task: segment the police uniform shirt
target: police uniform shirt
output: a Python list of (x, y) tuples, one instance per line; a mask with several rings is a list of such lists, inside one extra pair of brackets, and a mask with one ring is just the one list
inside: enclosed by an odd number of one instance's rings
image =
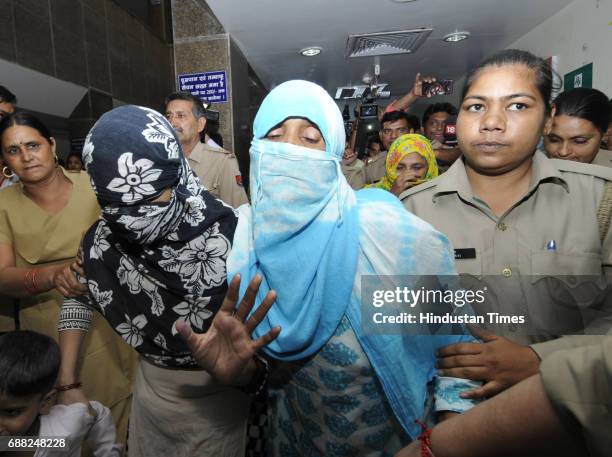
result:
[(597, 165), (605, 166), (607, 167), (611, 167), (612, 169), (612, 151), (604, 150), (605, 149), (600, 149), (598, 153), (595, 157), (591, 163)]
[(357, 159), (349, 165), (341, 164), (342, 172), (350, 186), (355, 190), (361, 189), (365, 186), (366, 178), (365, 171), (365, 167), (364, 163), (359, 159)]
[(248, 203), (248, 199), (242, 183), (242, 179), (237, 160), (235, 156), (230, 152), (220, 148), (215, 148), (202, 143), (198, 143), (187, 158), (190, 166), (194, 172), (200, 179), (203, 185), (216, 197), (220, 199), (232, 207), (236, 208), (243, 204)]
[(596, 344), (556, 352), (542, 362), (540, 369), (544, 388), (560, 419), (569, 431), (583, 441), (592, 457), (608, 457), (612, 448), (612, 415), (612, 336), (604, 337)]
[(386, 173), (386, 162), (387, 152), (380, 151), (377, 155), (368, 159), (365, 166), (366, 183), (370, 184), (378, 182)]
[[(594, 279), (595, 292), (603, 294), (612, 280), (612, 230), (608, 229), (603, 242), (600, 237), (597, 213), (605, 188), (612, 179), (612, 170), (599, 166), (569, 161), (549, 159), (539, 150), (534, 156), (531, 183), (525, 196), (498, 218), (484, 201), (473, 194), (463, 160), (457, 160), (446, 173), (433, 180), (410, 189), (399, 195), (405, 207), (447, 236), (455, 248), (456, 266), (458, 273), (480, 280), (489, 275), (493, 276), (501, 288), (493, 298), (499, 303), (506, 301), (506, 309), (513, 309), (518, 315), (536, 308), (543, 327), (556, 316), (547, 315), (547, 305), (551, 300), (563, 286), (580, 290), (580, 281)], [(557, 335), (551, 334), (542, 335), (541, 339), (530, 336), (522, 336), (505, 334), (522, 344), (546, 341), (532, 346), (541, 357), (564, 345), (557, 340), (549, 341)]]

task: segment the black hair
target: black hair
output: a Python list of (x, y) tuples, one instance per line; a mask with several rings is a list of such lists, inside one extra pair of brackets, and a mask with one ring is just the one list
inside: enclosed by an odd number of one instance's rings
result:
[(189, 101), (193, 103), (192, 112), (195, 118), (198, 119), (206, 116), (206, 111), (204, 106), (201, 100), (190, 93), (186, 92), (174, 92), (166, 97), (165, 102), (166, 107), (172, 101), (176, 100), (180, 100)]
[(67, 162), (70, 157), (76, 157), (83, 161), (82, 157), (80, 153), (75, 151), (72, 151), (67, 155), (66, 160)]
[(223, 147), (223, 137), (217, 132), (208, 132), (207, 135), (217, 144), (221, 147)]
[(395, 122), (402, 119), (406, 121), (408, 125), (408, 127), (416, 131), (421, 127), (418, 124), (418, 117), (416, 120), (416, 126), (414, 120), (414, 116), (410, 115), (404, 111), (398, 110), (394, 111), (386, 112), (383, 116), (380, 121), (381, 127), (384, 127), (384, 124), (388, 122)]
[(610, 118), (611, 105), (606, 95), (602, 92), (596, 89), (588, 88), (576, 88), (563, 92), (553, 101), (553, 105), (556, 109), (555, 116), (565, 115), (580, 118), (590, 121), (602, 134), (606, 132)]
[(3, 102), (15, 105), (17, 104), (17, 100), (16, 96), (5, 87), (0, 85), (0, 102)]
[(407, 115), (409, 119), (409, 125), (413, 128), (414, 132), (418, 132), (421, 128), (421, 123), (419, 117), (411, 113), (407, 113)]
[(377, 136), (372, 135), (368, 140), (367, 143), (367, 148), (370, 149), (372, 144), (374, 143), (378, 143), (380, 146), (382, 151), (383, 147), (383, 144), (379, 137)]
[(42, 136), (47, 140), (49, 144), (52, 144), (52, 136), (49, 130), (42, 121), (41, 121), (35, 116), (23, 110), (18, 110), (1, 119), (0, 126), (0, 138), (7, 129), (16, 125), (21, 126), (26, 126), (37, 130), (41, 136)]
[(52, 390), (56, 382), (60, 366), (60, 350), (58, 345), (52, 338), (36, 332), (19, 330), (10, 332), (0, 335), (0, 393), (7, 396), (24, 397), (39, 394), (44, 395)]
[(423, 115), (422, 122), (423, 127), (427, 123), (428, 119), (433, 115), (440, 112), (444, 112), (450, 115), (457, 115), (458, 111), (456, 107), (450, 103), (445, 102), (443, 103), (438, 103), (430, 104), (426, 110)]
[(465, 97), (471, 85), (478, 75), (480, 71), (488, 67), (500, 67), (510, 65), (524, 65), (535, 73), (535, 82), (545, 104), (546, 112), (549, 112), (551, 94), (553, 87), (553, 74), (550, 65), (543, 59), (527, 51), (515, 49), (507, 49), (500, 51), (485, 59), (475, 68), (469, 73), (462, 93), (462, 99)]

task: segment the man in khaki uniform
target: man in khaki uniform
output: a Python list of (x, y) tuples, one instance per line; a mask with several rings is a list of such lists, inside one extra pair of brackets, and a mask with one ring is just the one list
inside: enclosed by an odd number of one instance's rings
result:
[[(475, 194), (469, 182), (464, 161), (458, 159), (445, 174), (433, 180), (405, 191), (399, 196), (407, 209), (433, 226), (448, 237), (455, 249), (456, 270), (466, 278), (488, 284), (487, 303), (493, 312), (529, 316), (529, 322), (539, 338), (523, 334), (518, 326), (510, 324), (501, 328), (503, 334), (519, 344), (529, 344), (540, 359), (559, 349), (568, 348), (566, 338), (555, 338), (560, 332), (553, 332), (554, 325), (566, 326), (574, 319), (585, 319), (589, 311), (599, 310), (602, 315), (592, 321), (587, 330), (592, 334), (606, 334), (610, 328), (610, 286), (612, 282), (612, 230), (598, 223), (598, 214), (604, 193), (612, 193), (612, 169), (570, 161), (549, 159), (539, 150), (533, 157), (531, 183), (526, 195), (499, 217)], [(531, 360), (522, 373), (529, 375), (537, 371), (540, 360), (522, 349), (520, 360)], [(585, 291), (579, 310), (574, 303), (564, 308), (565, 293), (578, 293)], [(583, 337), (586, 344), (592, 343), (591, 337)], [(510, 346), (515, 344), (503, 338)]]
[(383, 151), (383, 143), (377, 138), (371, 138), (367, 146), (368, 152), (368, 156), (365, 163), (366, 184), (372, 184), (378, 182), (386, 173), (386, 159), (387, 153)]
[(365, 166), (362, 160), (357, 158), (357, 154), (347, 144), (341, 163), (341, 170), (347, 181), (353, 190), (358, 190), (364, 188), (366, 181)]
[(235, 208), (249, 202), (242, 183), (242, 179), (237, 160), (234, 154), (221, 148), (212, 147), (201, 142), (200, 137), (206, 125), (205, 110), (200, 100), (189, 93), (179, 92), (169, 95), (166, 99), (166, 110), (165, 115), (176, 131), (184, 153), (192, 169), (199, 178), (204, 186), (216, 197)]

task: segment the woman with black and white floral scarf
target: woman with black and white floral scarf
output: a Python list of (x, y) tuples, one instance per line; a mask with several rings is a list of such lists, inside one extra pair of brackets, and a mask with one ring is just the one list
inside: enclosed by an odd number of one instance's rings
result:
[[(237, 281), (224, 301), (227, 292), (226, 263), (237, 221), (234, 210), (206, 191), (189, 168), (172, 127), (159, 113), (144, 107), (124, 106), (105, 114), (92, 129), (86, 139), (83, 158), (102, 210), (102, 218), (89, 229), (82, 241), (82, 268), (75, 266), (86, 282), (85, 295), (65, 299), (60, 322), (60, 340), (63, 361), (60, 384), (77, 383), (76, 356), (93, 310), (100, 311), (111, 325), (141, 356), (133, 397), (128, 446), (131, 457), (212, 455), (217, 456), (244, 456), (249, 397), (232, 387), (248, 384), (257, 372), (258, 363), (251, 360), (255, 352), (278, 334), (278, 328), (254, 342), (249, 333), (274, 300), (273, 292), (260, 311), (231, 341), (215, 339), (215, 326), (231, 325), (237, 316), (244, 321), (250, 307), (248, 296), (242, 309), (235, 313)], [(210, 351), (216, 354), (210, 367), (199, 367), (177, 331), (187, 324), (195, 331), (211, 336)], [(214, 380), (208, 373), (214, 373), (216, 360), (227, 361), (224, 350), (240, 356), (234, 370), (223, 367), (227, 378)], [(62, 401), (69, 403), (81, 394), (77, 390), (64, 393)], [(250, 285), (255, 292), (259, 283), (258, 278)]]

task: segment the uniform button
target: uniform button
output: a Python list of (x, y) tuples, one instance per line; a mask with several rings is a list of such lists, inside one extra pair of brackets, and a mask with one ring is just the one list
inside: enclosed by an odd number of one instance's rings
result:
[(512, 274), (512, 270), (509, 268), (504, 268), (502, 271), (502, 275), (505, 277), (510, 277)]
[(504, 223), (503, 222), (499, 224), (498, 227), (501, 231), (506, 231), (508, 227), (505, 223)]
[(575, 285), (577, 282), (577, 280), (575, 276), (572, 275), (567, 277), (567, 280), (570, 285)]

